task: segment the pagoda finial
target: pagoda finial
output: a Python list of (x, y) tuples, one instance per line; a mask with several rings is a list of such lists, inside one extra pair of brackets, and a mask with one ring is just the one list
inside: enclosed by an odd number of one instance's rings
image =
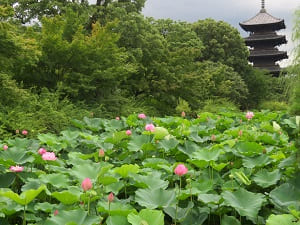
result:
[(260, 11), (261, 13), (265, 13), (266, 12), (265, 7), (265, 0), (262, 0), (261, 3), (261, 10)]

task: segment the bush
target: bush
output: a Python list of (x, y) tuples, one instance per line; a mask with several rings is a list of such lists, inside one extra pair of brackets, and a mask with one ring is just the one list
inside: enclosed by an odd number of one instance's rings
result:
[(39, 133), (50, 132), (58, 133), (70, 123), (70, 118), (81, 118), (85, 115), (89, 113), (81, 107), (71, 103), (66, 99), (60, 99), (60, 93), (58, 92), (51, 93), (47, 89), (43, 89), (39, 94), (33, 93), (32, 91), (21, 88), (15, 81), (11, 79), (9, 75), (5, 74), (0, 74), (0, 136), (6, 138), (15, 135), (16, 130), (21, 130), (25, 129), (29, 131), (29, 136), (34, 136)]
[(239, 110), (237, 106), (233, 103), (227, 99), (225, 99), (219, 98), (221, 99), (209, 100), (205, 101), (205, 105), (202, 110), (199, 111), (204, 112), (218, 113), (224, 111), (237, 111)]
[(298, 75), (298, 79), (295, 84), (293, 93), (291, 99), (291, 106), (289, 110), (291, 114), (296, 115), (300, 115), (300, 75)]
[(273, 111), (286, 111), (288, 108), (288, 106), (286, 102), (274, 101), (263, 101), (258, 107), (258, 109), (264, 109), (268, 110), (266, 109)]

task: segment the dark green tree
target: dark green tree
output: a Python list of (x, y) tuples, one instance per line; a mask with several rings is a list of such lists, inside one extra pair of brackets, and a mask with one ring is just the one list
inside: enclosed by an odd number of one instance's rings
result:
[(197, 34), (201, 41), (202, 41), (205, 48), (202, 57), (199, 58), (200, 61), (209, 60), (215, 62), (219, 62), (231, 67), (238, 73), (243, 76), (244, 71), (248, 64), (247, 58), (249, 54), (249, 52), (245, 44), (243, 39), (240, 35), (237, 29), (234, 28), (227, 23), (222, 21), (216, 21), (212, 19), (206, 19), (204, 20), (200, 20), (193, 24), (193, 29)]

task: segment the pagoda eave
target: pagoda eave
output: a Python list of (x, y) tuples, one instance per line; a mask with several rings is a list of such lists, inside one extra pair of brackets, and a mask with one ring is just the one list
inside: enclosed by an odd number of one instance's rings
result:
[(279, 65), (275, 65), (273, 66), (254, 66), (254, 68), (263, 70), (267, 70), (267, 71), (275, 76), (279, 76), (279, 75), (282, 70)]
[(264, 35), (260, 35), (256, 34), (257, 35), (252, 35), (243, 39), (247, 42), (265, 41), (281, 41), (286, 43), (287, 41), (285, 35), (273, 35), (275, 34), (267, 35), (269, 34)]
[(248, 57), (281, 57), (285, 58), (289, 57), (287, 56), (287, 52), (286, 51), (270, 50), (260, 50), (256, 51), (254, 50), (250, 50), (250, 56)]
[(283, 19), (282, 21), (274, 23), (263, 24), (249, 24), (239, 23), (242, 28), (246, 31), (249, 32), (253, 32), (263, 30), (272, 30), (272, 31), (284, 29), (286, 28), (284, 21)]

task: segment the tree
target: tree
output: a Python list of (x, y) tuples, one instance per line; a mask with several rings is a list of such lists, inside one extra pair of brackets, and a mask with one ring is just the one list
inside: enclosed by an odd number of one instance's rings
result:
[(300, 9), (297, 9), (295, 13), (295, 22), (293, 34), (293, 40), (296, 44), (295, 51), (294, 49), (295, 55), (291, 76), (297, 76), (294, 86), (293, 93), (292, 91), (290, 102), (291, 100), (290, 112), (295, 115), (300, 115), (300, 71), (299, 73), (300, 65)]
[(202, 57), (198, 58), (201, 62), (207, 60), (215, 62), (219, 62), (231, 67), (238, 73), (241, 75), (243, 75), (245, 68), (248, 64), (248, 59), (249, 52), (245, 44), (243, 39), (240, 35), (237, 29), (233, 28), (229, 24), (222, 21), (216, 21), (212, 19), (208, 19), (204, 20), (200, 20), (193, 24), (193, 29), (197, 34), (201, 41), (202, 41), (205, 48)]

